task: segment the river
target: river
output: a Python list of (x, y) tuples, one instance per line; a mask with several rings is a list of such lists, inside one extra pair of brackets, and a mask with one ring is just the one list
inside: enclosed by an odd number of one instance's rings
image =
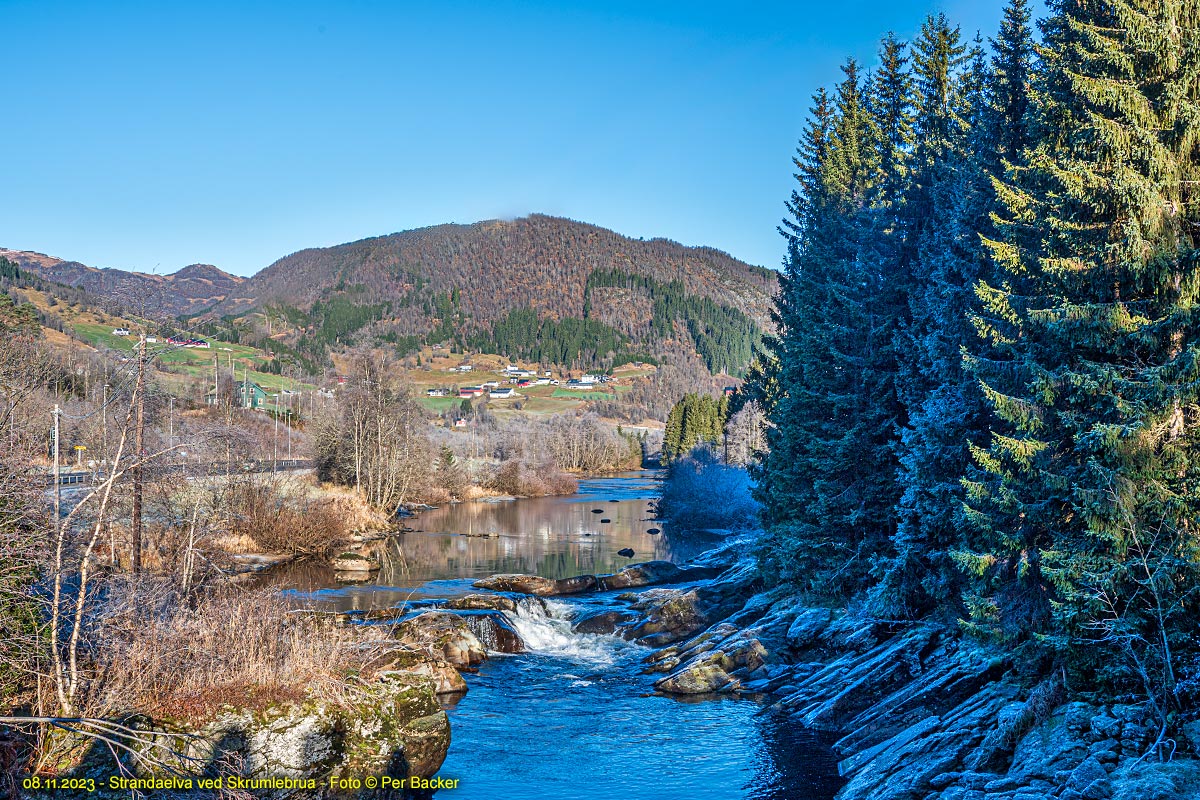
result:
[[(671, 800), (691, 796), (725, 800), (829, 800), (837, 789), (834, 756), (813, 735), (778, 724), (758, 700), (726, 697), (684, 700), (653, 694), (653, 676), (641, 674), (640, 661), (651, 651), (613, 636), (573, 634), (569, 620), (579, 609), (618, 603), (610, 593), (549, 601), (549, 614), (523, 613), (513, 619), (530, 653), (494, 656), (468, 678), (469, 692), (449, 707), (453, 742), (439, 776), (459, 779), (458, 789), (438, 793), (452, 800), (520, 800), (586, 797), (590, 800)], [(389, 540), (375, 550), (384, 567), (372, 582), (344, 587), (325, 567), (299, 566), (279, 572), (273, 581), (320, 606), (345, 610), (389, 607), (411, 599), (437, 599), (470, 593), (472, 580), (503, 572), (532, 573), (554, 578), (614, 572), (629, 564), (658, 558), (681, 562), (713, 546), (713, 541), (680, 541), (653, 518), (648, 505), (658, 492), (654, 473), (633, 473), (581, 482), (578, 494), (567, 497), (456, 504), (423, 513), (409, 523), (419, 531)], [(635, 550), (632, 559), (617, 553), (626, 547)]]

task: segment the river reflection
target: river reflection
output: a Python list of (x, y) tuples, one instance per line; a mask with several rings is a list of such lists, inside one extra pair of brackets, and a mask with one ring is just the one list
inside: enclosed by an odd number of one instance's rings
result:
[[(419, 514), (408, 522), (417, 531), (366, 545), (362, 550), (379, 560), (382, 570), (367, 583), (340, 588), (330, 568), (316, 563), (298, 564), (269, 576), (267, 580), (279, 587), (314, 593), (313, 597), (339, 609), (388, 607), (408, 599), (443, 597), (467, 591), (472, 580), (500, 573), (527, 573), (553, 578), (617, 572), (631, 563), (660, 559), (682, 562), (713, 546), (715, 540), (690, 536), (683, 540), (672, 536), (664, 523), (654, 520), (650, 505), (657, 493), (657, 473), (641, 472), (581, 481), (579, 493), (570, 496), (451, 504)], [(632, 558), (617, 553), (626, 548), (634, 551)]]

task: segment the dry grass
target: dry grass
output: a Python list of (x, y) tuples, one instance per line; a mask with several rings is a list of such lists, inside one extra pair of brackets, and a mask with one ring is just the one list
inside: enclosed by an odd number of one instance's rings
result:
[(302, 700), (313, 687), (338, 682), (362, 659), (345, 629), (324, 625), (292, 609), (277, 592), (223, 586), (187, 602), (171, 589), (138, 589), (127, 592), (104, 625), (98, 711), (109, 714), (133, 711), (195, 724), (211, 719), (224, 704), (260, 709), (274, 703)]
[(362, 495), (350, 487), (341, 487), (326, 482), (314, 485), (310, 484), (307, 489), (308, 495), (314, 503), (319, 503), (335, 512), (342, 521), (347, 530), (385, 530), (392, 526), (386, 514), (371, 506)]
[(335, 504), (302, 497), (288, 496), (269, 482), (246, 482), (233, 487), (231, 528), (226, 535), (233, 537), (248, 538), (256, 543), (261, 551), (305, 555), (319, 555), (325, 553), (347, 538), (349, 531), (344, 517)]
[(516, 496), (533, 497), (571, 494), (578, 489), (578, 480), (552, 464), (544, 464), (533, 468), (518, 458), (503, 463), (486, 483), (486, 488), (505, 494)]

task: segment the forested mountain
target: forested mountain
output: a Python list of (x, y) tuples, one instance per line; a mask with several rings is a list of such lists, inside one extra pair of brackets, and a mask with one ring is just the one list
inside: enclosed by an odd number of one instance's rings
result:
[(969, 41), (943, 16), (929, 17), (911, 45), (885, 38), (873, 76), (850, 60), (833, 92), (818, 92), (796, 158), (798, 183), (783, 227), (789, 252), (776, 311), (778, 329), (739, 402), (758, 401), (770, 415), (769, 453), (757, 475), (769, 533), (763, 565), (778, 578), (814, 594), (860, 602), (878, 620), (941, 618), (983, 641), (1002, 643), (1031, 675), (1055, 674), (1075, 692), (1137, 697), (1154, 715), (1163, 735), (1195, 713), (1200, 657), (1193, 631), (1200, 608), (1200, 437), (1200, 326), (1195, 313), (1200, 287), (1200, 55), (1200, 20), (1194, 3), (1052, 0), (1036, 48), (1027, 0), (1010, 0), (996, 42)]
[(52, 281), (82, 289), (95, 297), (109, 299), (133, 312), (172, 316), (193, 313), (210, 307), (230, 294), (245, 279), (227, 273), (211, 265), (193, 264), (167, 275), (153, 275), (110, 268), (100, 269), (34, 252), (0, 249), (0, 255), (22, 269)]
[(490, 323), (523, 305), (557, 317), (583, 317), (586, 281), (594, 271), (620, 269), (665, 283), (678, 279), (689, 294), (706, 297), (738, 309), (765, 325), (776, 278), (773, 272), (749, 266), (715, 249), (686, 247), (663, 239), (635, 240), (593, 225), (542, 215), (533, 215), (509, 221), (489, 221), (466, 225), (442, 225), (371, 238), (332, 247), (303, 250), (283, 258), (256, 274), (216, 309), (218, 313), (234, 313), (272, 303), (307, 308), (330, 293), (361, 285), (373, 300), (401, 301), (447, 294), (456, 289), (462, 292), (462, 311), (476, 321)]
[(759, 336), (770, 324), (769, 307), (776, 284), (776, 273), (745, 264), (713, 248), (688, 248), (667, 240), (634, 240), (598, 227), (541, 214), (518, 219), (431, 227), (325, 248), (304, 250), (277, 261), (246, 282), (214, 309), (211, 318), (233, 319), (257, 309), (290, 322), (298, 332), (293, 345), (306, 354), (356, 341), (390, 341), (401, 351), (439, 342), (531, 359), (576, 366), (608, 365), (633, 358), (651, 359), (679, 351), (699, 353), (713, 372), (741, 373), (749, 361)]
[(634, 240), (599, 227), (541, 214), (519, 219), (424, 228), (326, 248), (303, 250), (281, 259), (247, 280), (198, 264), (166, 276), (98, 269), (29, 252), (0, 251), (23, 269), (125, 305), (129, 310), (188, 317), (189, 326), (238, 341), (249, 337), (281, 354), (315, 364), (333, 350), (360, 343), (383, 344), (403, 355), (424, 344), (445, 344), (577, 367), (613, 366), (623, 361), (674, 359), (680, 354), (698, 354), (712, 372), (738, 375), (745, 369), (764, 330), (771, 328), (770, 305), (777, 286), (776, 272), (745, 264), (715, 249), (688, 247), (662, 239)]

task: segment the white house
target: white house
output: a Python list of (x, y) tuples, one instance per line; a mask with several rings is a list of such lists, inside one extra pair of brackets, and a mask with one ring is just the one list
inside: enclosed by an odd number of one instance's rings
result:
[(112, 335), (117, 336), (129, 336), (132, 334), (128, 328), (120, 327), (116, 328), (112, 331)]
[(507, 399), (516, 396), (515, 392), (511, 387), (493, 389), (489, 394), (492, 399)]

